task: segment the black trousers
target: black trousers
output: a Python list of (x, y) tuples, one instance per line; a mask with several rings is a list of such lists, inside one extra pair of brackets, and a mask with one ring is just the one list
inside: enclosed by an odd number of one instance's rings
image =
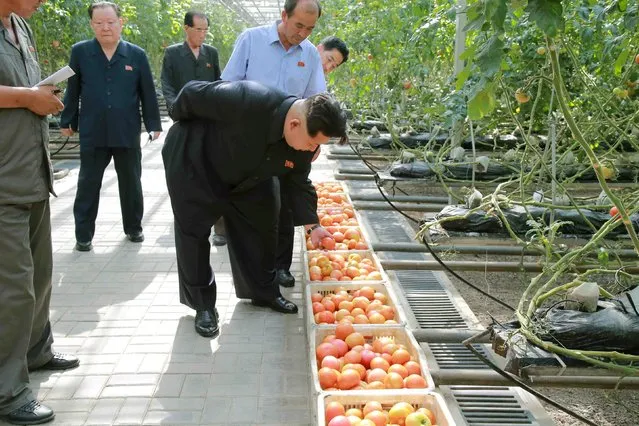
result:
[(231, 259), (233, 277), (236, 288), (236, 297), (241, 298), (269, 301), (280, 295), (279, 287), (274, 283), (275, 271), (274, 267), (275, 259), (277, 216), (279, 208), (279, 197), (276, 191), (275, 181), (269, 180), (244, 193), (218, 197), (212, 194), (209, 186), (187, 176), (180, 177), (167, 171), (167, 181), (175, 222), (175, 236), (180, 294), (180, 302), (196, 310), (212, 309), (216, 302), (216, 289), (215, 276), (210, 264), (210, 244), (209, 239), (211, 228), (220, 217), (224, 217), (228, 247)]
[[(280, 187), (280, 196), (281, 206), (279, 215), (276, 256), (276, 269), (280, 269), (289, 271), (291, 267), (294, 247), (294, 230), (293, 217), (287, 195)], [(214, 230), (215, 234), (224, 236), (226, 235), (224, 219), (220, 218), (214, 225)], [(229, 253), (233, 260), (232, 249)], [(234, 263), (232, 260), (231, 264), (233, 267)]]
[(278, 234), (276, 258), (276, 269), (280, 269), (289, 271), (292, 263), (294, 244), (294, 226), (293, 217), (288, 198), (288, 195), (282, 190), (280, 185), (280, 195), (281, 205), (278, 224)]
[(98, 147), (93, 148), (81, 147), (80, 152), (80, 168), (76, 196), (73, 210), (74, 214), (76, 240), (80, 242), (88, 242), (92, 240), (95, 232), (95, 223), (99, 206), (100, 192), (105, 169), (113, 158), (118, 180), (119, 196), (123, 222), (123, 229), (126, 234), (130, 234), (143, 231), (141, 224), (144, 208), (141, 181), (141, 148), (120, 148)]

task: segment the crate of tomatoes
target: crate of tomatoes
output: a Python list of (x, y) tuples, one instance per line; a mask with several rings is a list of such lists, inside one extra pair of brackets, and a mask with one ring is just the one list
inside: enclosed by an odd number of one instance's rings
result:
[(388, 281), (388, 278), (384, 272), (375, 254), (371, 251), (335, 251), (318, 250), (304, 252), (304, 258), (305, 266), (304, 271), (306, 282), (377, 282)]
[(391, 287), (384, 283), (369, 283), (361, 282), (346, 282), (338, 284), (322, 283), (312, 283), (305, 287), (306, 295), (307, 312), (313, 313), (307, 317), (309, 326), (323, 326), (346, 322), (362, 325), (405, 325), (405, 315)]
[(432, 390), (435, 386), (423, 352), (410, 332), (403, 327), (353, 325), (349, 323), (342, 323), (332, 327), (316, 327), (309, 331), (310, 349), (310, 362), (315, 391), (337, 391), (341, 392), (360, 391), (372, 391), (384, 394), (409, 389)]
[(399, 425), (410, 426), (452, 426), (456, 424), (443, 398), (440, 394), (431, 391), (407, 392), (399, 391), (390, 395), (372, 394), (368, 392), (353, 392), (348, 394), (331, 392), (323, 393), (318, 396), (317, 418), (319, 426), (350, 426), (355, 424), (361, 426)]

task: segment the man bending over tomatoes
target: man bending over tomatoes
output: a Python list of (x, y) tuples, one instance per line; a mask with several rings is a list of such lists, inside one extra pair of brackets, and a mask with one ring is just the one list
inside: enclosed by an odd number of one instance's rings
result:
[(212, 226), (221, 215), (225, 218), (228, 243), (240, 260), (232, 269), (233, 277), (240, 273), (248, 285), (245, 294), (237, 294), (238, 298), (251, 299), (253, 305), (268, 307), (281, 313), (297, 313), (297, 305), (282, 297), (278, 285), (274, 282), (278, 216), (280, 205), (279, 191), (275, 177), (288, 176), (285, 180), (295, 223), (304, 226), (315, 244), (330, 234), (318, 224), (316, 191), (308, 178), (314, 153), (332, 137), (341, 138), (340, 144), (346, 141), (346, 117), (339, 105), (329, 94), (319, 94), (303, 100), (251, 81), (211, 82), (194, 81), (187, 84), (178, 96), (173, 107), (173, 116), (176, 122), (169, 131), (162, 151), (168, 188), (175, 220), (175, 238), (181, 303), (196, 310), (195, 329), (201, 336), (212, 337), (219, 335), (218, 316), (215, 309), (216, 295), (215, 277), (210, 265), (210, 248), (209, 237)]

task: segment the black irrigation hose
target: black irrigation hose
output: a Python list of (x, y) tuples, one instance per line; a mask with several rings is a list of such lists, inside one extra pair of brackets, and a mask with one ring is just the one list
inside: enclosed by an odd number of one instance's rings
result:
[[(67, 137), (60, 148), (58, 148), (55, 152), (50, 154), (50, 156), (54, 156), (56, 155), (63, 150), (69, 141), (69, 137)], [(54, 141), (55, 143), (61, 139), (59, 138)]]
[(585, 424), (593, 426), (599, 426), (598, 424), (583, 417), (570, 409), (565, 407), (559, 403), (537, 391), (515, 376), (503, 370), (480, 352), (473, 347), (473, 343), (477, 338), (481, 337), (490, 332), (490, 330), (486, 330), (462, 342), (466, 348), (467, 348), (476, 355), (475, 356), (500, 375), (536, 397), (551, 405)]
[[(486, 292), (459, 275), (443, 262), (439, 256), (434, 251), (426, 240), (422, 239), (428, 250), (433, 257), (445, 270), (458, 279), (478, 292), (515, 313), (515, 308), (505, 302)], [(395, 206), (391, 200), (384, 193), (379, 182), (379, 175), (363, 157), (359, 151), (351, 144), (350, 146), (360, 159), (374, 174), (375, 183), (379, 192), (385, 201), (396, 211), (415, 223), (419, 223), (418, 220), (405, 213)]]

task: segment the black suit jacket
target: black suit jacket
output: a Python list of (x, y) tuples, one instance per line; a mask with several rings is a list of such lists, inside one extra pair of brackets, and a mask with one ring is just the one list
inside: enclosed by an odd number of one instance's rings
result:
[(77, 73), (69, 79), (64, 99), (65, 106), (60, 119), (60, 127), (79, 130), (81, 145), (89, 147), (119, 147), (134, 148), (140, 146), (140, 102), (142, 106), (142, 116), (147, 131), (162, 131), (159, 108), (152, 74), (146, 53), (139, 47), (121, 39), (112, 58), (108, 60), (97, 40), (93, 39), (77, 43), (72, 47), (69, 66)]
[(170, 113), (177, 96), (179, 92), (187, 82), (194, 80), (207, 81), (212, 82), (220, 79), (221, 72), (219, 64), (219, 59), (217, 50), (210, 45), (204, 44), (200, 47), (200, 51), (197, 59), (196, 59), (187, 43), (185, 42), (167, 47), (165, 50), (161, 75), (162, 91)]
[(186, 84), (178, 96), (174, 105), (174, 117), (177, 121), (168, 132), (163, 150), (167, 182), (170, 193), (187, 199), (189, 191), (206, 192), (213, 198), (240, 197), (262, 183), (275, 177), (286, 177), (280, 181), (290, 198), (294, 221), (297, 225), (317, 223), (317, 195), (309, 177), (313, 152), (295, 150), (287, 144), (283, 137), (284, 122), (287, 113), (297, 98), (252, 81), (225, 82), (221, 81), (211, 83), (194, 81)]

